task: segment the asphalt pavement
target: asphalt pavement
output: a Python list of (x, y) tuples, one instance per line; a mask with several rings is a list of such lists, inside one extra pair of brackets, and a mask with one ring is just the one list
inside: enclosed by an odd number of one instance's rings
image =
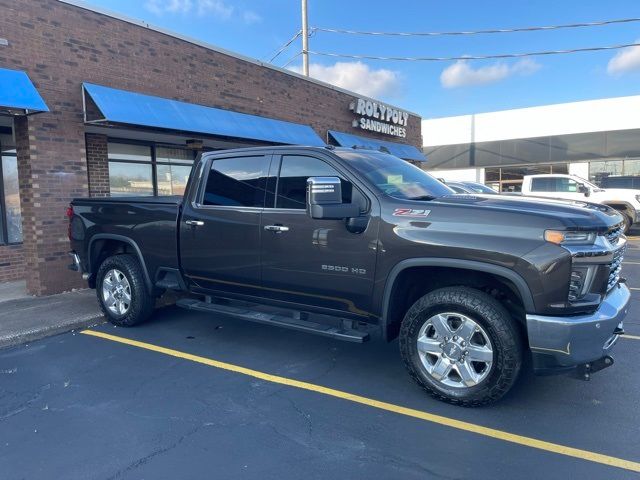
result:
[(636, 357), (640, 347), (640, 238), (630, 240), (623, 273), (632, 289), (633, 302), (625, 326), (629, 336), (620, 340), (614, 352), (616, 364), (584, 383), (564, 376), (540, 377), (524, 374), (514, 389), (497, 405), (478, 409), (455, 407), (431, 399), (405, 374), (396, 342), (388, 344), (377, 338), (360, 345), (168, 307), (158, 310), (151, 322), (128, 330), (107, 325), (90, 328), (89, 334), (69, 333), (0, 351), (0, 479), (190, 479), (407, 478), (480, 479), (559, 478), (616, 479), (640, 477), (640, 374)]

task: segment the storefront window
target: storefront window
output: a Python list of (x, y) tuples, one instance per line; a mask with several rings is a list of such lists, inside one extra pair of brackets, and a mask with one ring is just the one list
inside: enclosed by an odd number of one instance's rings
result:
[(616, 177), (631, 177), (640, 176), (640, 159), (619, 159), (617, 160), (595, 161), (589, 162), (589, 179), (596, 183), (613, 188), (612, 181), (621, 186), (625, 182), (619, 183), (624, 179), (616, 179)]
[(128, 143), (113, 141), (108, 143), (109, 174), (110, 192), (111, 196), (122, 196), (183, 195), (195, 156), (193, 151), (178, 147)]
[(23, 239), (22, 228), (22, 223), (17, 166), (17, 158), (14, 151), (2, 152), (2, 203), (0, 201), (2, 217), (0, 221), (0, 243), (21, 243)]

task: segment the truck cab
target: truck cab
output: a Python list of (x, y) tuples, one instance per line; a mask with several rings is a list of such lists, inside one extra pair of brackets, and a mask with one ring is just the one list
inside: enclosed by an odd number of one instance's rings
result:
[(628, 232), (632, 225), (640, 220), (640, 190), (617, 188), (602, 188), (576, 175), (560, 174), (543, 174), (539, 175), (524, 176), (522, 187), (522, 194), (531, 196), (583, 201), (607, 205), (621, 213), (625, 223), (625, 232)]

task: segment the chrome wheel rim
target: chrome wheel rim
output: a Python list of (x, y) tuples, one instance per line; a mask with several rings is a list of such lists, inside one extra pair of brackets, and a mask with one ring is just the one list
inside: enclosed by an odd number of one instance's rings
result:
[(103, 301), (108, 310), (114, 314), (119, 315), (125, 315), (131, 306), (131, 288), (129, 282), (124, 273), (117, 269), (111, 269), (105, 274), (102, 285), (102, 295)]
[(437, 314), (429, 318), (420, 329), (417, 339), (417, 349), (422, 366), (428, 375), (435, 381), (448, 387), (469, 388), (479, 384), (489, 375), (493, 361), (493, 348), (488, 335), (481, 325), (469, 317), (459, 313), (450, 312)]

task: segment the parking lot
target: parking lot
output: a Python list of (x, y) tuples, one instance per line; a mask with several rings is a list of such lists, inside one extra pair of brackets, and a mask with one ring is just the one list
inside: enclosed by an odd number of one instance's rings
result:
[(640, 237), (631, 237), (623, 271), (634, 295), (625, 326), (628, 335), (617, 343), (614, 366), (583, 382), (563, 377), (535, 377), (525, 373), (514, 390), (496, 406), (470, 410), (437, 402), (422, 392), (404, 372), (396, 342), (387, 344), (376, 338), (361, 345), (186, 311), (171, 306), (158, 311), (151, 322), (130, 330), (103, 325), (81, 333), (70, 333), (0, 351), (0, 479), (227, 478), (546, 478), (580, 478), (599, 479), (637, 478), (640, 467), (640, 371), (637, 367), (637, 353), (640, 348)]

